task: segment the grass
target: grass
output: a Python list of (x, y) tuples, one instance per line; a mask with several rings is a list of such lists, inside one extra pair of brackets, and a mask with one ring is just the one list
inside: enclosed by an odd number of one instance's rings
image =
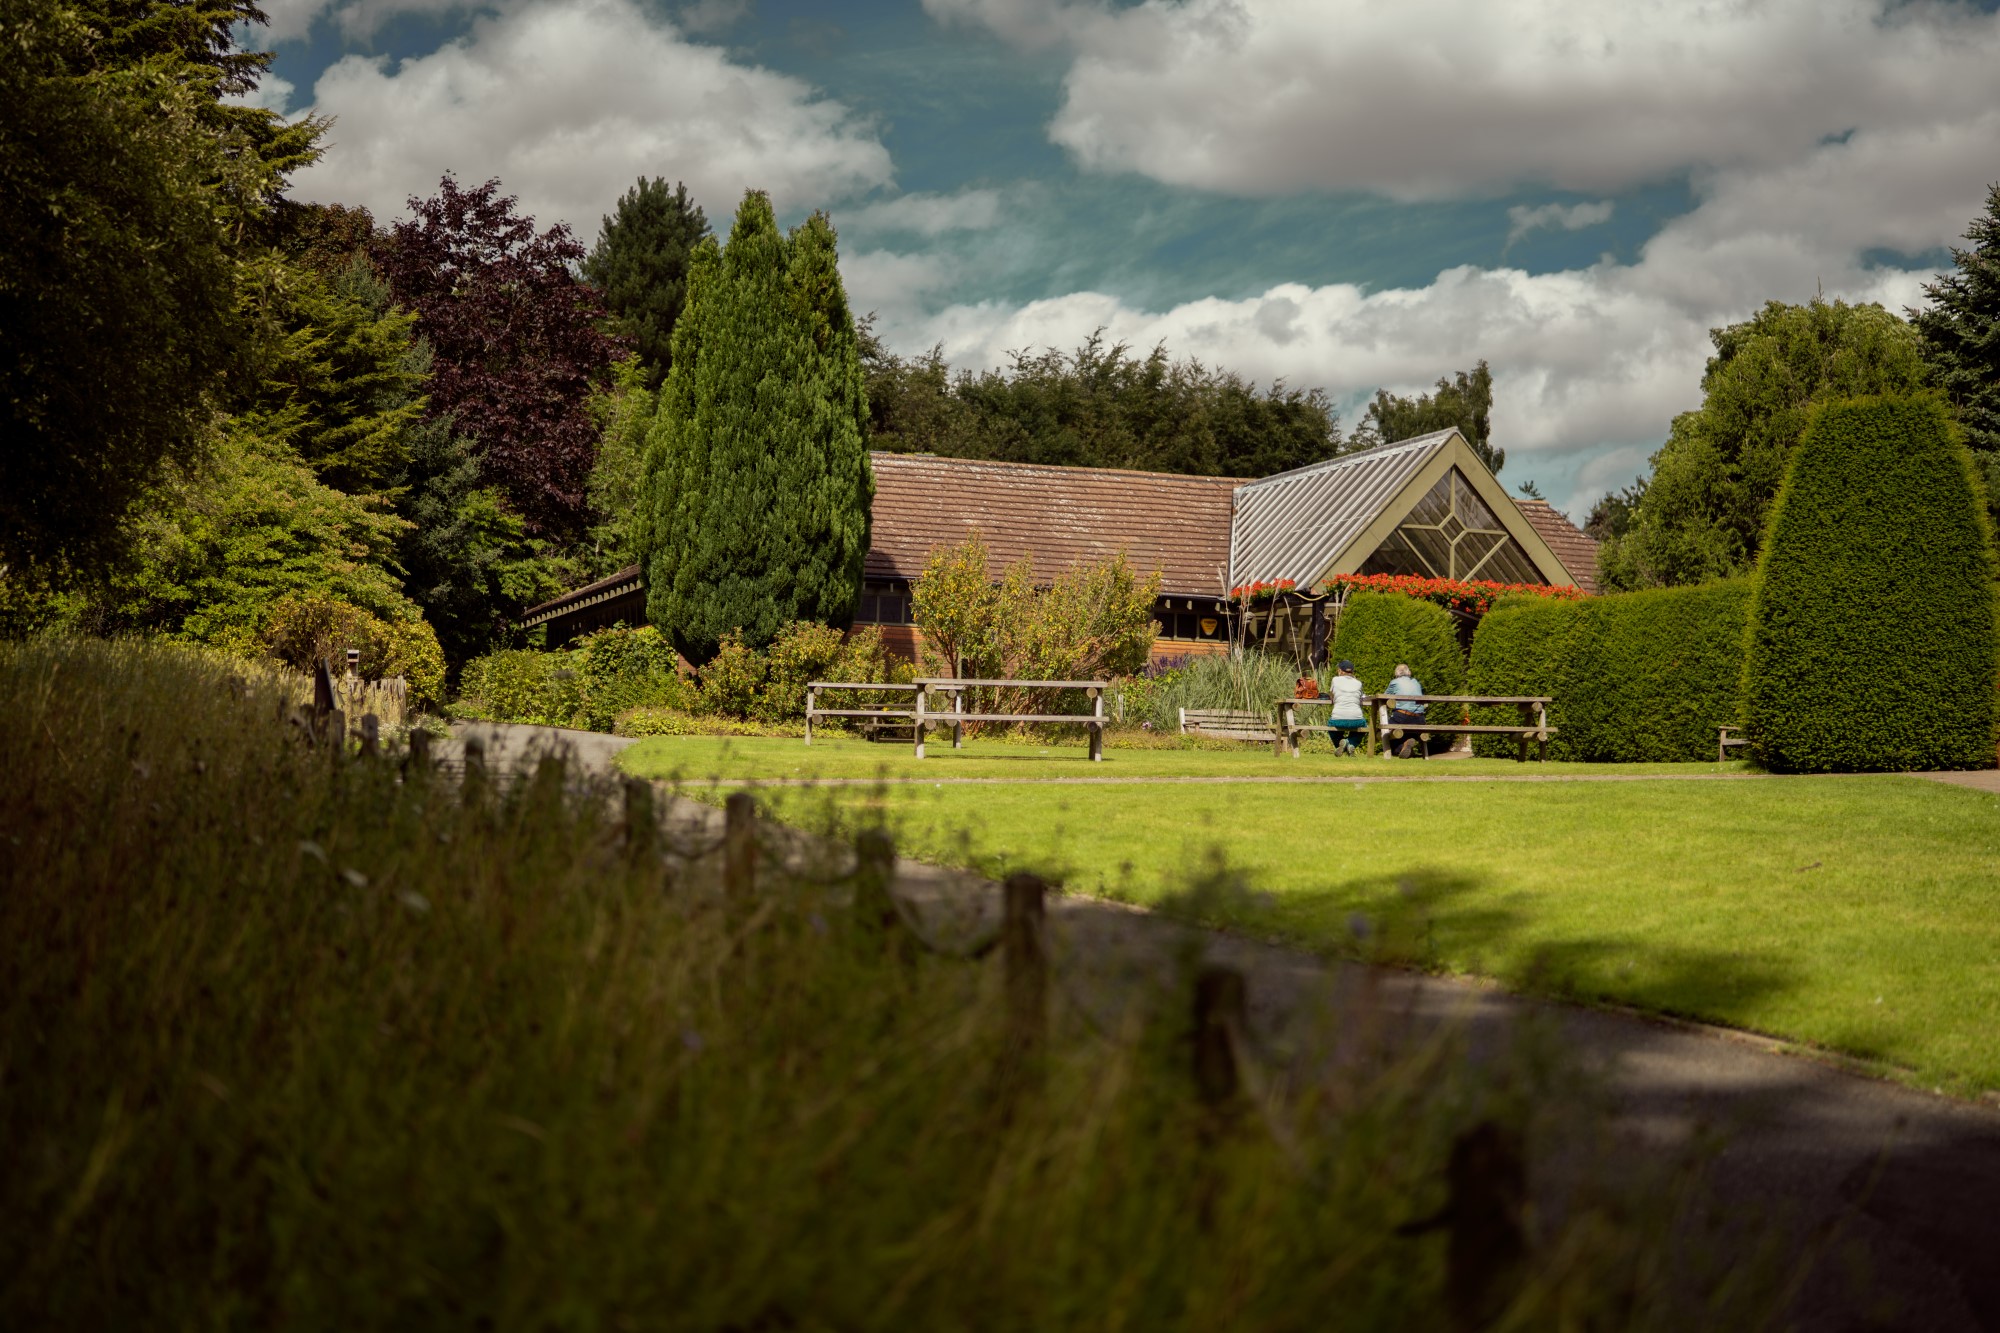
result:
[[(1718, 782), (1129, 785), (898, 785), (767, 792), (778, 809), (802, 820), (887, 814), (908, 854), (992, 871), (1038, 868), (1078, 892), (1154, 906), (1174, 899), (1180, 867), (1216, 853), (1263, 898), (1243, 899), (1210, 921), (1313, 948), (1502, 979), (1515, 987), (1737, 1026), (1899, 1067), (1916, 1081), (1961, 1092), (2000, 1089), (2000, 975), (1999, 796), (1904, 776), (1855, 776)], [(925, 775), (1181, 774), (1515, 775), (1522, 766), (1505, 761), (1276, 760), (1254, 754), (1112, 753), (1101, 767), (1007, 751), (986, 758), (986, 746), (923, 766)], [(853, 742), (804, 759), (797, 744), (744, 742), (727, 748), (656, 742), (627, 755), (635, 771), (713, 771), (739, 777), (911, 771), (916, 762)], [(1714, 772), (1713, 766), (1528, 765), (1533, 772)]]
[(814, 781), (832, 779), (1044, 778), (1209, 777), (1256, 778), (1299, 777), (1424, 777), (1709, 774), (1749, 772), (1746, 763), (1637, 764), (1523, 763), (1505, 759), (1398, 760), (1380, 756), (1335, 756), (1322, 736), (1306, 737), (1299, 759), (1275, 756), (1268, 745), (1210, 743), (1199, 748), (1120, 747), (1113, 739), (1100, 763), (1090, 763), (1079, 731), (1074, 743), (1037, 743), (973, 738), (958, 752), (951, 748), (949, 735), (927, 741), (927, 758), (917, 760), (909, 743), (877, 743), (840, 735), (816, 737), (809, 747), (797, 740), (726, 737), (666, 737), (650, 739), (628, 752), (624, 762), (629, 771), (651, 777), (692, 782), (762, 780)]
[[(329, 754), (278, 722), (286, 687), (184, 649), (55, 640), (0, 649), (0, 1050), (0, 1328), (532, 1328), (1149, 1330), (1449, 1327), (1467, 1292), (1446, 1283), (1445, 1231), (1403, 1238), (1396, 1226), (1439, 1209), (1452, 1145), (1476, 1125), (1573, 1146), (1602, 1125), (1561, 1056), (1530, 1044), (1487, 1065), (1458, 1060), (1449, 1041), (1368, 1046), (1282, 1068), (1224, 1104), (1194, 1096), (1184, 973), (1107, 1037), (1052, 995), (1042, 1042), (1023, 1050), (998, 961), (902, 954), (811, 873), (728, 894), (709, 865), (661, 858), (658, 827), (551, 761), (515, 783)], [(1509, 1328), (1759, 1327), (1771, 1291), (1730, 1272), (1734, 1250), (1704, 1268), (1678, 1177), (1627, 1161), (1582, 1177), (1535, 1218), (1524, 1268), (1494, 1276)]]

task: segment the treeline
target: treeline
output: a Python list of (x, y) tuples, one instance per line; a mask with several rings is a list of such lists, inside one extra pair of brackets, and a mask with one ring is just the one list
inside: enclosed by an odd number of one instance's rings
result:
[(1598, 502), (1585, 527), (1601, 541), (1600, 574), (1607, 587), (1619, 589), (1691, 585), (1748, 573), (1757, 566), (1771, 509), (1794, 452), (1816, 411), (1833, 401), (1915, 393), (1934, 393), (1947, 404), (1974, 457), (1992, 516), (2000, 522), (2000, 184), (1989, 190), (1987, 209), (1967, 231), (1968, 248), (1953, 248), (1954, 268), (1924, 287), (1931, 304), (1901, 317), (1879, 305), (1816, 300), (1799, 306), (1772, 301), (1751, 319), (1712, 331), (1715, 352), (1703, 373), (1701, 407), (1674, 418), (1668, 440), (1652, 457), (1652, 473)]

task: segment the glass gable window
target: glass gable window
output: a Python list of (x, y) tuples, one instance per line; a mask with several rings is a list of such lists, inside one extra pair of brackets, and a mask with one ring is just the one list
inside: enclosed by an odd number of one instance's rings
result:
[(1461, 473), (1454, 467), (1423, 497), (1393, 533), (1369, 557), (1358, 572), (1542, 585), (1547, 582), (1525, 550), (1502, 527), (1499, 521)]

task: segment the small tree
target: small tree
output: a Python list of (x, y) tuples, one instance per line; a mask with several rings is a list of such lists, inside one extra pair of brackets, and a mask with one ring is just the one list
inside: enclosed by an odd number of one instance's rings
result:
[(873, 485), (865, 446), (866, 413), (855, 329), (838, 272), (834, 229), (817, 213), (788, 236), (779, 232), (767, 195), (747, 193), (724, 248), (706, 239), (693, 254), (687, 306), (676, 328), (672, 360), (646, 450), (643, 500), (633, 536), (647, 577), (649, 619), (697, 666), (710, 660), (729, 631), (740, 630), (749, 647), (763, 647), (788, 622), (805, 619), (844, 628), (852, 619), (866, 553)]
[(1776, 770), (1796, 772), (1987, 767), (1994, 761), (1997, 645), (1990, 523), (1978, 498), (1971, 459), (1943, 405), (1930, 397), (1893, 397), (1829, 404), (1812, 416), (1776, 502), (1759, 572), (1746, 669), (1746, 720), (1761, 761)]

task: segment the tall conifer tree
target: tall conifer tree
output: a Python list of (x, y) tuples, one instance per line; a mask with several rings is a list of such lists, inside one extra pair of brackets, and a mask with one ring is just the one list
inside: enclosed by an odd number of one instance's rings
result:
[(867, 546), (873, 485), (866, 454), (866, 410), (856, 333), (838, 271), (835, 233), (824, 215), (816, 215), (788, 236), (780, 232), (767, 195), (753, 191), (745, 195), (725, 246), (705, 238), (691, 256), (687, 305), (674, 331), (672, 362), (647, 450), (643, 511), (636, 533), (648, 585), (648, 617), (694, 663), (709, 661), (725, 633), (739, 628), (753, 646), (768, 643), (789, 620), (811, 620), (843, 627), (852, 620)]

